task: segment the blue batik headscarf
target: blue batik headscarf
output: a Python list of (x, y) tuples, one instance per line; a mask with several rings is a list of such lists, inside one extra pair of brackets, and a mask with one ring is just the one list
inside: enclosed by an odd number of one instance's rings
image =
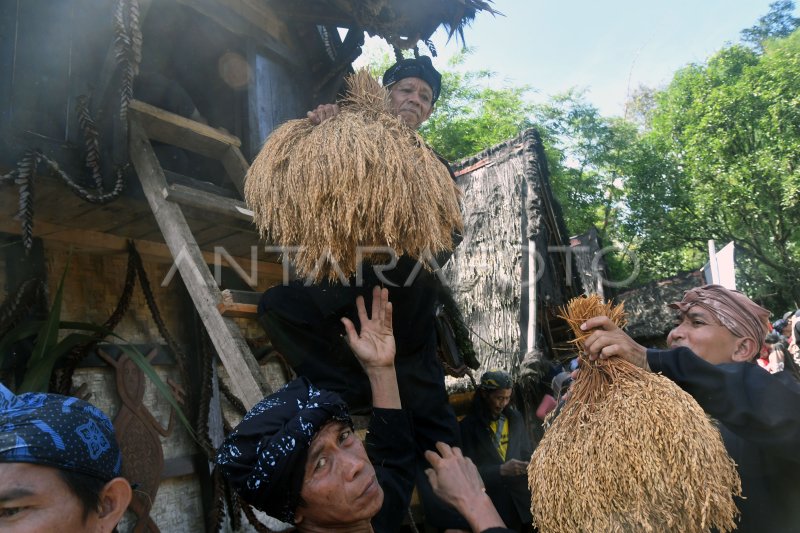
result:
[(345, 402), (335, 393), (315, 388), (305, 377), (299, 377), (258, 403), (247, 413), (240, 424), (228, 435), (217, 453), (216, 460), (224, 475), (246, 502), (271, 516), (288, 523), (294, 523), (295, 511), (299, 503), (307, 452), (314, 436), (331, 420), (342, 421), (352, 424)]
[(16, 395), (0, 383), (0, 462), (31, 463), (85, 474), (107, 481), (120, 475), (121, 455), (112, 423), (104, 413), (94, 406), (77, 398), (45, 393), (28, 393)]

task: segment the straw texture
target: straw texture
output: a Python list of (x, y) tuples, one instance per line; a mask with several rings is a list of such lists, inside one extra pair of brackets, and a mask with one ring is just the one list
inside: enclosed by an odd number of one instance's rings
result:
[[(414, 258), (452, 249), (452, 231), (462, 229), (458, 190), (445, 167), (416, 132), (391, 113), (388, 92), (363, 69), (348, 79), (348, 93), (337, 115), (316, 126), (306, 119), (288, 121), (272, 133), (246, 175), (245, 196), (261, 236), (272, 244), (301, 248), (293, 258), (299, 274), (315, 279), (348, 277), (356, 272), (360, 247), (390, 247), (399, 255), (406, 254)], [(378, 258), (385, 263), (386, 255), (369, 255), (362, 250), (363, 259)]]
[[(727, 453), (716, 425), (703, 411), (693, 398), (665, 377), (644, 370), (618, 357), (590, 362), (581, 356), (578, 376), (573, 383), (569, 399), (544, 435), (532, 458), (528, 472), (534, 520), (541, 533), (582, 532), (707, 532), (713, 527), (722, 532), (735, 529), (734, 518), (739, 515), (732, 497), (741, 494), (740, 480), (734, 464)], [(583, 332), (578, 327), (588, 318), (605, 314), (620, 326), (625, 320), (623, 305), (614, 307), (593, 295), (571, 300), (561, 312), (577, 336), (574, 342), (582, 353), (583, 342), (591, 332)]]

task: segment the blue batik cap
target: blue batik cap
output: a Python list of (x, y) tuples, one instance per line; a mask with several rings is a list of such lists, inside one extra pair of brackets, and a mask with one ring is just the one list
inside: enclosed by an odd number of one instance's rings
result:
[(228, 435), (217, 453), (216, 461), (226, 478), (245, 502), (275, 518), (293, 524), (302, 486), (308, 449), (315, 435), (328, 423), (334, 420), (346, 422), (352, 426), (346, 403), (335, 393), (315, 388), (304, 376), (290, 382), (273, 394), (263, 399), (247, 413), (240, 424)]
[(16, 395), (0, 383), (0, 462), (11, 463), (31, 463), (89, 475), (107, 482), (121, 474), (121, 455), (112, 424), (108, 417), (98, 408), (77, 398), (47, 393), (27, 393)]

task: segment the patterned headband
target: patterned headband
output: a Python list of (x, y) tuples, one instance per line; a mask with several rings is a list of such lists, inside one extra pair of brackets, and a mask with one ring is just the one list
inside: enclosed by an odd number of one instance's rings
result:
[(85, 474), (107, 481), (120, 475), (121, 455), (112, 423), (104, 413), (94, 406), (77, 398), (45, 393), (27, 393), (16, 396), (0, 383), (0, 462), (21, 462), (42, 465)]

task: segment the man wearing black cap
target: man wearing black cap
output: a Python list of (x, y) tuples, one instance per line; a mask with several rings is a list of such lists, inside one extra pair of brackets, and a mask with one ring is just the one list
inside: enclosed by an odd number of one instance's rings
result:
[[(357, 296), (364, 296), (368, 306), (371, 297), (369, 287), (376, 285), (388, 286), (395, 313), (394, 333), (397, 347), (396, 369), (400, 395), (404, 407), (412, 416), (417, 456), (416, 478), (428, 523), (440, 528), (457, 527), (464, 522), (436, 499), (424, 473), (426, 462), (422, 453), (434, 449), (437, 442), (459, 446), (458, 425), (444, 386), (444, 372), (438, 360), (435, 320), (438, 295), (442, 288), (437, 275), (425, 269), (415, 260), (402, 255), (393, 268), (382, 268), (380, 272), (364, 267), (362, 280), (351, 279), (347, 285), (325, 281), (309, 286), (302, 280), (271, 288), (264, 293), (259, 306), (259, 319), (276, 350), (285, 357), (298, 375), (305, 376), (318, 387), (337, 392), (356, 414), (369, 410), (370, 392), (369, 381), (343, 339), (340, 318), (344, 316), (354, 321), (357, 313), (353, 304)], [(388, 89), (393, 110), (409, 127), (416, 129), (430, 116), (441, 89), (441, 78), (428, 57), (401, 60), (384, 72), (383, 83)], [(327, 103), (308, 113), (309, 120), (316, 125), (338, 114), (338, 106)], [(438, 265), (444, 265), (448, 257), (436, 257)]]
[[(401, 60), (388, 69), (384, 74), (382, 79), (383, 85), (389, 89), (390, 102), (394, 113), (398, 116), (411, 128), (416, 130), (430, 117), (441, 90), (441, 75), (433, 66), (429, 57), (423, 56), (418, 58)], [(307, 114), (310, 121), (314, 124), (318, 124), (337, 114), (340, 108), (335, 104), (323, 104)]]
[(527, 484), (527, 467), (533, 450), (522, 415), (510, 405), (513, 383), (511, 376), (503, 370), (490, 370), (482, 375), (480, 385), (473, 398), (471, 410), (460, 422), (463, 454), (475, 463), (485, 485), (486, 491), (504, 522), (509, 528), (518, 531), (529, 531), (532, 520), (530, 509), (531, 494)]
[(20, 533), (49, 531), (107, 533), (114, 530), (131, 500), (131, 485), (120, 476), (121, 456), (111, 421), (96, 407), (75, 398), (43, 393), (27, 393), (16, 396), (0, 383), (0, 530)]

